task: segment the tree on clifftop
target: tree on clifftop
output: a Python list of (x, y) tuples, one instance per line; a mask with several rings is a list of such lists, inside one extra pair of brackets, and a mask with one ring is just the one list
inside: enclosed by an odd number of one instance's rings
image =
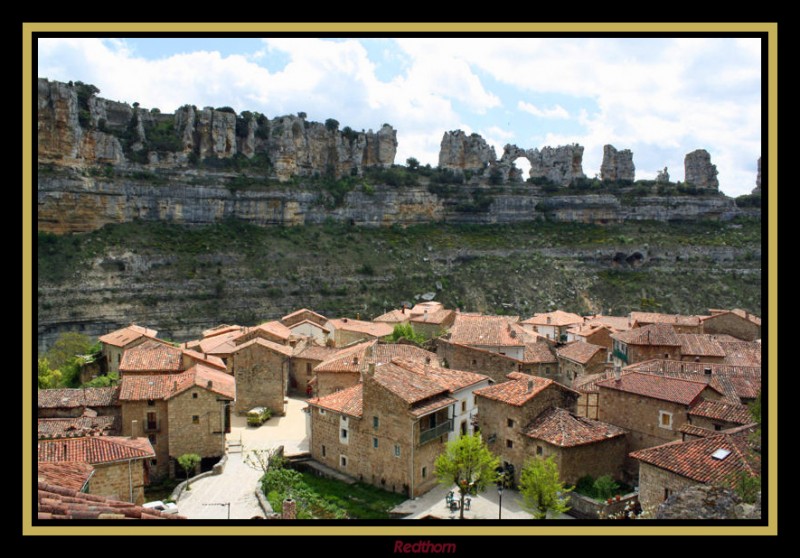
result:
[(462, 435), (457, 439), (448, 443), (445, 452), (438, 456), (434, 465), (435, 474), (440, 484), (451, 487), (455, 484), (459, 490), (460, 512), (460, 519), (464, 519), (464, 500), (467, 495), (475, 495), (486, 487), (490, 483), (494, 482), (499, 461), (486, 446), (478, 433), (471, 435)]

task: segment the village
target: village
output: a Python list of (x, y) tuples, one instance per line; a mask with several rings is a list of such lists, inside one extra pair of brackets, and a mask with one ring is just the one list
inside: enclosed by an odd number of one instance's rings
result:
[[(100, 358), (85, 370), (85, 381), (102, 374), (119, 379), (107, 387), (38, 390), (38, 519), (299, 519), (299, 503), (287, 497), (278, 512), (269, 502), (260, 482), (266, 468), (246, 466), (279, 455), (288, 465), (347, 483), (370, 485), (403, 498), (391, 511), (392, 519), (529, 519), (516, 490), (526, 463), (537, 459), (554, 461), (561, 482), (570, 487), (568, 511), (549, 518), (590, 519), (654, 512), (662, 503), (692, 487), (734, 485), (736, 478), (761, 484), (760, 423), (751, 411), (761, 392), (761, 318), (743, 309), (710, 309), (704, 316), (633, 312), (626, 316), (580, 315), (557, 310), (526, 318), (465, 312), (422, 299), (367, 321), (356, 317), (329, 318), (305, 308), (255, 326), (222, 324), (202, 332), (200, 338), (178, 344), (158, 337), (158, 331), (135, 323), (100, 336)], [(463, 500), (436, 476), (436, 460), (453, 442), (475, 434), (497, 459), (500, 482)], [(601, 498), (592, 498), (576, 489), (604, 477), (616, 488)], [(165, 480), (181, 481), (169, 497), (149, 502), (148, 488)]]

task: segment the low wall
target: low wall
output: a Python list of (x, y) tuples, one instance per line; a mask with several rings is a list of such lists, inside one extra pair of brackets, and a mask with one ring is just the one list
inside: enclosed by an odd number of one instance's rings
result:
[(619, 500), (613, 499), (611, 503), (605, 501), (601, 502), (592, 498), (574, 492), (570, 492), (570, 514), (581, 519), (593, 519), (604, 518), (622, 512), (629, 503), (638, 504), (638, 493), (632, 493), (621, 496)]

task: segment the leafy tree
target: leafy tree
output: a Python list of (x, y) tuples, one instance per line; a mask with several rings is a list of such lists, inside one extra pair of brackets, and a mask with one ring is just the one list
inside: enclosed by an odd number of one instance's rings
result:
[(460, 505), (460, 519), (464, 518), (464, 500), (467, 495), (475, 495), (495, 480), (497, 474), (495, 470), (499, 464), (499, 459), (492, 454), (478, 433), (471, 435), (463, 435), (453, 441), (448, 443), (445, 452), (438, 456), (434, 465), (434, 471), (439, 483), (448, 487), (456, 485), (459, 491)]
[(390, 341), (396, 343), (400, 341), (400, 339), (405, 339), (421, 345), (426, 340), (424, 336), (416, 333), (410, 324), (395, 324), (393, 332), (389, 338)]
[(55, 388), (61, 383), (61, 372), (57, 369), (50, 369), (48, 358), (38, 358), (38, 389), (44, 389)]
[(535, 519), (545, 519), (549, 510), (560, 514), (569, 510), (568, 501), (564, 494), (572, 490), (572, 488), (566, 488), (559, 478), (558, 467), (552, 455), (548, 459), (534, 458), (527, 461), (521, 472), (520, 479), (520, 492), (523, 497), (523, 507), (532, 514)]
[(610, 475), (604, 475), (594, 481), (593, 486), (594, 494), (598, 499), (603, 500), (610, 498), (618, 491), (619, 485), (614, 481)]
[(189, 476), (191, 471), (193, 471), (200, 462), (201, 458), (198, 454), (192, 453), (188, 453), (180, 456), (177, 460), (180, 467), (186, 472), (187, 484), (186, 490), (190, 490)]
[(282, 457), (281, 448), (273, 448), (271, 449), (258, 449), (249, 451), (245, 456), (244, 463), (252, 469), (259, 470), (265, 474), (271, 469), (283, 467), (286, 460)]
[(337, 130), (339, 126), (339, 122), (335, 119), (331, 118), (327, 118), (325, 122), (325, 126), (328, 131), (332, 132)]
[(59, 335), (56, 341), (44, 355), (48, 360), (50, 365), (55, 369), (60, 369), (77, 355), (82, 355), (94, 352), (91, 340), (89, 337), (83, 334), (74, 332), (66, 332)]
[(418, 160), (414, 157), (410, 157), (406, 159), (406, 163), (407, 167), (411, 170), (416, 170), (418, 169), (420, 164)]

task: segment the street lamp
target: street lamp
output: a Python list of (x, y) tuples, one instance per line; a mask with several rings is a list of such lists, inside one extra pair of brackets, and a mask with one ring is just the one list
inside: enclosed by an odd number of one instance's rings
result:
[(505, 471), (498, 467), (497, 476), (497, 488), (499, 499), (498, 519), (502, 519), (502, 498), (504, 487)]

